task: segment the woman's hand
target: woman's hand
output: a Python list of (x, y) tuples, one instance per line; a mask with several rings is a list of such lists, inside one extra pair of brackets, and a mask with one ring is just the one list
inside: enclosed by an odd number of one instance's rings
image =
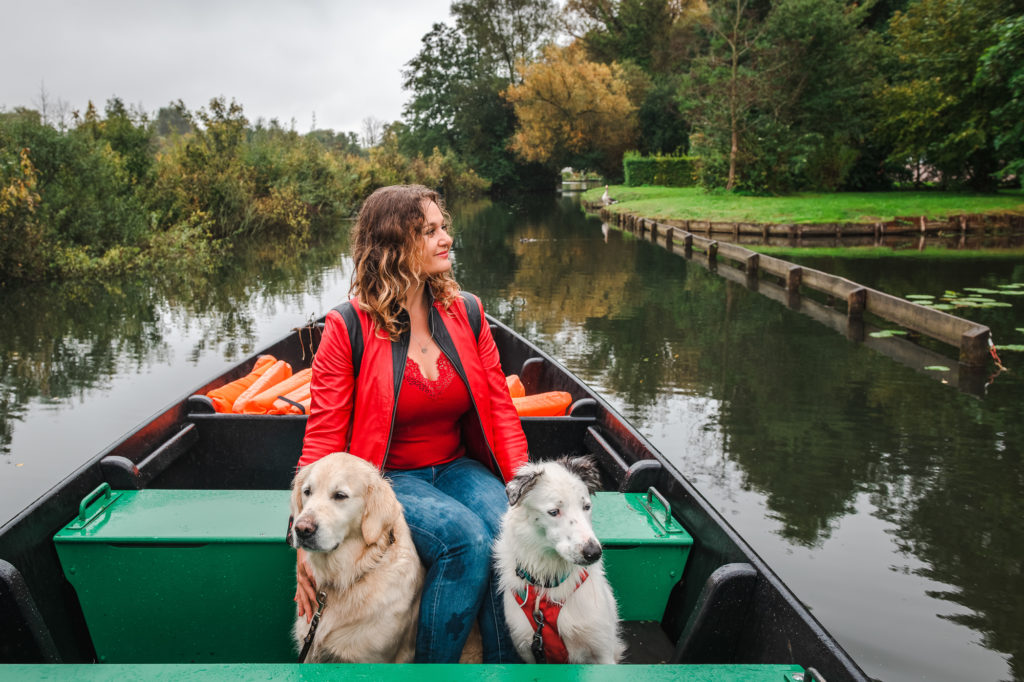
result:
[(316, 585), (306, 553), (303, 549), (297, 549), (297, 588), (294, 600), (298, 607), (298, 615), (306, 618), (307, 623), (311, 621), (312, 617), (316, 610)]

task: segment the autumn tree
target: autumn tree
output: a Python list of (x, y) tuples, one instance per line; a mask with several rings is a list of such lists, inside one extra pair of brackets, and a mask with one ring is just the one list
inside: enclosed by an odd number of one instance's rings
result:
[(637, 69), (645, 75), (646, 81), (641, 87), (631, 87), (631, 96), (638, 109), (638, 134), (637, 147), (641, 153), (670, 153), (687, 149), (690, 124), (680, 110), (677, 98), (681, 77), (697, 49), (696, 31), (697, 21), (706, 11), (705, 0), (569, 0), (564, 7), (567, 31), (585, 47), (588, 57), (594, 61)]
[(557, 177), (548, 169), (522, 161), (509, 151), (509, 143), (517, 125), (512, 105), (501, 94), (518, 75), (514, 68), (517, 61), (532, 58), (542, 42), (550, 38), (556, 24), (551, 0), (463, 0), (452, 5), (453, 25), (436, 23), (422, 39), (421, 50), (403, 69), (403, 88), (410, 92), (411, 97), (403, 111), (404, 126), (399, 133), (401, 151), (406, 154), (430, 156), (436, 147), (443, 153), (451, 150), (481, 176), (491, 181), (493, 190), (553, 187)]
[(609, 65), (588, 61), (581, 46), (574, 44), (564, 48), (552, 45), (545, 49), (541, 61), (520, 66), (521, 84), (509, 88), (505, 96), (514, 106), (519, 125), (512, 142), (512, 149), (524, 159), (550, 164), (597, 168), (608, 175), (615, 176), (621, 174), (621, 159), (624, 152), (635, 145), (637, 129), (635, 107), (630, 100), (622, 68), (616, 64)]

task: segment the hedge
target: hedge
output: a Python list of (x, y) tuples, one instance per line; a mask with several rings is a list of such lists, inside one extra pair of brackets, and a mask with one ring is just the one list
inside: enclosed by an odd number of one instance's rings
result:
[(696, 185), (696, 172), (695, 163), (698, 157), (686, 156), (643, 156), (636, 152), (628, 152), (623, 159), (625, 182), (627, 186), (655, 185), (673, 187), (686, 187)]

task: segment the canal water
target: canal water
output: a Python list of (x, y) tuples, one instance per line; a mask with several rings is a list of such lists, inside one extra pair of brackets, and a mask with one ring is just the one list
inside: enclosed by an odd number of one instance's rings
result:
[[(482, 296), (487, 311), (524, 334), (593, 386), (648, 437), (703, 492), (871, 676), (890, 681), (1024, 679), (1024, 378), (1024, 353), (1002, 352), (1005, 373), (991, 367), (968, 392), (939, 377), (848, 339), (803, 313), (584, 215), (572, 200), (548, 198), (521, 203), (476, 202), (455, 207), (454, 271), (463, 287)], [(350, 271), (344, 225), (337, 236), (291, 257), (271, 248), (249, 248), (228, 271), (168, 280), (0, 289), (0, 521), (7, 520), (125, 432), (250, 353), (345, 299)], [(1024, 263), (1005, 260), (935, 262), (822, 260), (805, 263), (898, 295), (933, 294), (970, 288), (1013, 291), (999, 286), (1024, 282)], [(970, 310), (969, 318), (990, 326), (1000, 344), (1024, 344), (1024, 295), (994, 297), (1010, 306)]]

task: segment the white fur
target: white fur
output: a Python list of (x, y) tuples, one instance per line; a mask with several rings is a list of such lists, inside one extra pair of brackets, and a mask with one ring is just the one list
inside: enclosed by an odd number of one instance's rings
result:
[[(622, 658), (625, 648), (618, 631), (617, 607), (600, 558), (591, 563), (597, 541), (591, 524), (590, 491), (581, 479), (560, 463), (546, 462), (525, 465), (517, 471), (516, 479), (509, 484), (511, 506), (503, 517), (501, 532), (495, 544), (495, 555), (504, 602), (505, 616), (518, 652), (525, 662), (535, 662), (531, 649), (534, 632), (531, 622), (515, 600), (512, 592), (526, 589), (527, 582), (515, 574), (517, 565), (541, 583), (569, 575), (558, 587), (537, 589), (539, 595), (564, 604), (558, 618), (558, 629), (567, 649), (570, 663), (618, 663)], [(516, 483), (524, 478), (529, 480), (520, 497)], [(575, 588), (584, 570), (590, 575), (580, 586)]]
[[(291, 543), (306, 550), (318, 590), (327, 590), (326, 605), (306, 662), (409, 662), (413, 660), (419, 603), (424, 574), (398, 499), (373, 465), (346, 453), (335, 453), (301, 469), (293, 482), (291, 510), (293, 521)], [(305, 618), (297, 615), (293, 635), (300, 650), (309, 628)], [(299, 536), (298, 528), (316, 529), (306, 537)]]

